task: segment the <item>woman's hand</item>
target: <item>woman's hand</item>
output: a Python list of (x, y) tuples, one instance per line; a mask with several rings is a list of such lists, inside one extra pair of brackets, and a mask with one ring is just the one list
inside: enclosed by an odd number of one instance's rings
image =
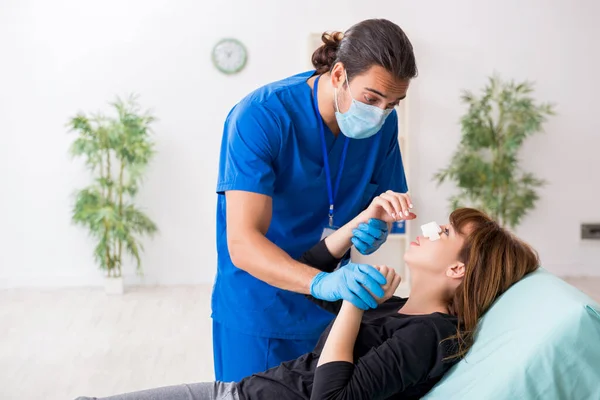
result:
[(416, 218), (416, 215), (409, 210), (413, 207), (412, 201), (409, 195), (405, 193), (399, 193), (388, 190), (388, 191), (374, 198), (369, 207), (361, 214), (367, 223), (370, 218), (382, 220), (387, 223), (390, 223), (401, 220), (411, 220)]
[(386, 266), (374, 266), (386, 279), (386, 283), (383, 285), (381, 285), (381, 289), (383, 289), (384, 293), (383, 297), (379, 298), (380, 297), (373, 296), (376, 300), (378, 304), (381, 304), (388, 300), (393, 296), (399, 285), (401, 281), (401, 277), (393, 268)]
[(388, 224), (400, 220), (408, 220), (416, 218), (416, 215), (409, 210), (412, 208), (412, 201), (408, 194), (397, 193), (392, 191), (388, 191), (379, 196), (375, 197), (367, 209), (362, 212), (356, 219), (360, 222), (353, 232), (353, 236), (351, 240), (357, 250), (364, 255), (369, 255), (376, 251), (387, 239), (389, 228)]

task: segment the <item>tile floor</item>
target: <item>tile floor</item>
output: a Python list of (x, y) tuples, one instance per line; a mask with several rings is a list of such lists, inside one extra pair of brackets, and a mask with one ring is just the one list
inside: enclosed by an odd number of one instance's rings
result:
[[(0, 291), (0, 400), (24, 400), (33, 399), (58, 400), (73, 399), (80, 395), (104, 396), (122, 392), (178, 383), (213, 380), (213, 366), (211, 345), (210, 286), (191, 286), (187, 287), (148, 287), (130, 288), (124, 296), (106, 296), (101, 289), (67, 289), (41, 290), (25, 289)], [(567, 280), (600, 302), (600, 278), (573, 278)]]

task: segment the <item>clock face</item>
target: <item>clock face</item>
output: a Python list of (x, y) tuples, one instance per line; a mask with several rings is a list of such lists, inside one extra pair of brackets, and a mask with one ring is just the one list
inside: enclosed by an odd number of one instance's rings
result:
[(235, 39), (223, 39), (215, 45), (212, 55), (214, 65), (222, 72), (228, 74), (238, 73), (246, 64), (247, 54), (245, 47), (242, 43)]

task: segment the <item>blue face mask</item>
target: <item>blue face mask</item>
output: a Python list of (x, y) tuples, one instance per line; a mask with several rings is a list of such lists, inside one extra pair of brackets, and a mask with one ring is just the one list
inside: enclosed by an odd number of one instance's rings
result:
[(383, 110), (378, 107), (360, 102), (354, 99), (350, 90), (346, 72), (346, 83), (348, 86), (348, 90), (352, 99), (352, 103), (347, 112), (341, 113), (339, 110), (337, 95), (337, 87), (334, 92), (336, 110), (335, 114), (338, 125), (342, 133), (347, 137), (353, 139), (364, 139), (375, 135), (382, 127), (387, 117), (392, 112), (392, 108)]

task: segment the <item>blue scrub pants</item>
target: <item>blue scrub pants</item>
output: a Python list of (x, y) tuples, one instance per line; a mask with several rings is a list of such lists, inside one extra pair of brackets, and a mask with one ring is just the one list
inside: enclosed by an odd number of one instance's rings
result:
[(229, 382), (238, 382), (244, 378), (258, 372), (262, 372), (276, 366), (285, 361), (289, 361), (313, 350), (319, 338), (307, 340), (280, 339), (248, 335), (228, 328), (228, 327), (213, 320), (213, 348), (215, 375), (216, 381)]

